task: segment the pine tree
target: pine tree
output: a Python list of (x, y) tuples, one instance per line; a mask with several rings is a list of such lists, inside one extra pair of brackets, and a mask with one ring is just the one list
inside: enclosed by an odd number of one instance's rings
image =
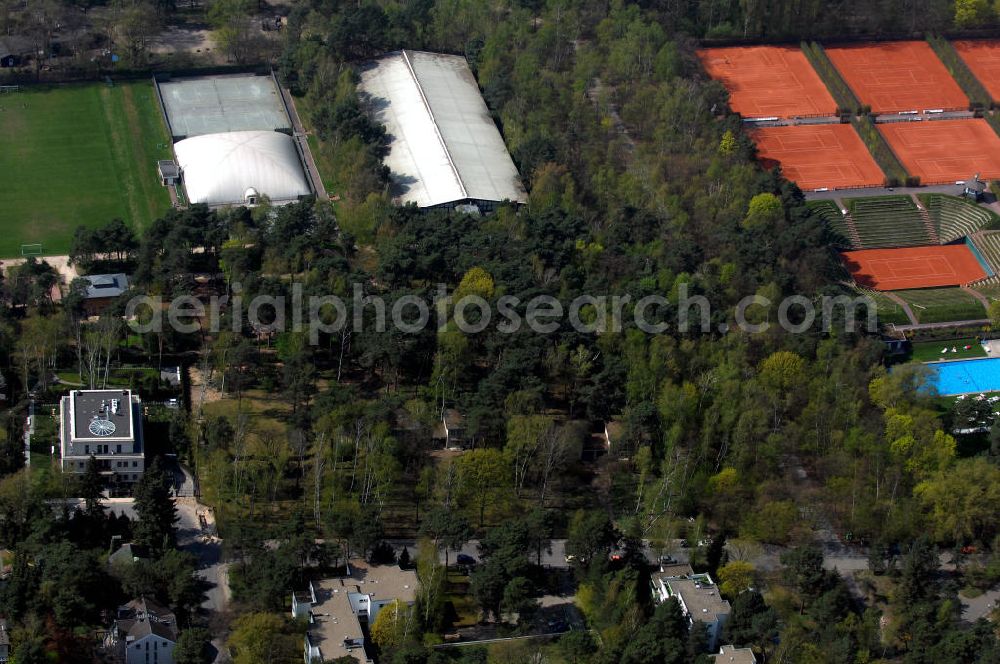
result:
[(176, 540), (175, 524), (177, 517), (173, 498), (171, 494), (171, 480), (160, 459), (156, 459), (146, 470), (135, 488), (135, 507), (138, 517), (134, 530), (134, 541), (147, 546), (153, 551), (160, 552), (173, 546)]
[(86, 515), (91, 518), (104, 517), (104, 507), (102, 501), (105, 482), (101, 474), (95, 456), (91, 455), (88, 461), (85, 472), (80, 479), (80, 495), (84, 501)]

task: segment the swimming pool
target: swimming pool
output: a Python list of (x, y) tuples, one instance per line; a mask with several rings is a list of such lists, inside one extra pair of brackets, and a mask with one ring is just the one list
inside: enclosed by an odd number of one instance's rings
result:
[(934, 371), (936, 377), (934, 381), (939, 394), (943, 396), (959, 394), (995, 391), (1000, 391), (1000, 358), (985, 358), (979, 359), (929, 363), (926, 365)]

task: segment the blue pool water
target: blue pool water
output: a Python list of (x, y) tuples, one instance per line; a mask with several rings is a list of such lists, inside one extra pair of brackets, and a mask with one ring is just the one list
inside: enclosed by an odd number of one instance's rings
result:
[(926, 365), (936, 373), (935, 383), (939, 394), (944, 396), (958, 394), (978, 392), (1000, 391), (1000, 357), (968, 360), (931, 363)]

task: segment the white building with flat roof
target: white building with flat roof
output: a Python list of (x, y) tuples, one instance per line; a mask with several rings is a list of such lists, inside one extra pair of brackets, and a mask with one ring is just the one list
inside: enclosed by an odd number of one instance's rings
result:
[(380, 610), (397, 599), (409, 606), (414, 605), (417, 580), (414, 570), (404, 570), (395, 565), (373, 566), (359, 559), (348, 563), (348, 576), (321, 580), (309, 584), (308, 590), (292, 593), (292, 617), (307, 620), (308, 624), (304, 647), (304, 660), (306, 664), (313, 664), (346, 656), (350, 656), (366, 664), (373, 661), (366, 654), (362, 620), (372, 624)]
[(390, 142), (384, 163), (391, 171), (393, 199), (400, 204), (414, 203), (421, 208), (473, 205), (488, 210), (505, 200), (524, 204), (528, 200), (520, 177), (479, 89), (465, 57), (418, 51), (403, 50), (388, 54), (361, 67), (359, 89), (375, 120), (385, 125)]
[(112, 487), (134, 483), (142, 476), (145, 467), (142, 421), (142, 410), (140, 398), (127, 389), (106, 389), (102, 390), (74, 390), (60, 400), (60, 450), (62, 471), (68, 473), (84, 473), (91, 456), (95, 458), (100, 471), (108, 480)]
[(732, 645), (723, 645), (717, 654), (711, 655), (712, 661), (716, 664), (757, 664), (757, 659), (753, 652), (750, 648), (737, 648)]
[[(654, 582), (654, 596), (659, 603), (673, 596), (677, 600), (683, 613), (692, 624), (697, 621), (705, 624), (708, 629), (708, 646), (711, 651), (716, 648), (724, 626), (728, 620), (731, 609), (730, 603), (722, 598), (718, 587), (708, 574), (696, 574), (686, 577), (661, 577)], [(658, 593), (658, 586), (665, 590), (665, 594)]]

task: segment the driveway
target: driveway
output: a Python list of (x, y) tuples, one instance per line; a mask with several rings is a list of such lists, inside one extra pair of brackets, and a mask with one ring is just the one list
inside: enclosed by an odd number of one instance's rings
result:
[(211, 585), (206, 594), (206, 599), (202, 606), (206, 611), (221, 613), (227, 609), (231, 596), (228, 581), (228, 564), (222, 561), (222, 541), (215, 534), (214, 520), (211, 516), (211, 510), (194, 499), (195, 498), (176, 498), (178, 518), (178, 545), (180, 549), (193, 553), (198, 560), (199, 566), (198, 574)]
[(967, 621), (974, 622), (981, 618), (989, 618), (990, 614), (995, 607), (1000, 606), (1000, 588), (994, 588), (975, 598), (966, 598), (960, 595), (959, 596), (962, 606), (962, 618)]

